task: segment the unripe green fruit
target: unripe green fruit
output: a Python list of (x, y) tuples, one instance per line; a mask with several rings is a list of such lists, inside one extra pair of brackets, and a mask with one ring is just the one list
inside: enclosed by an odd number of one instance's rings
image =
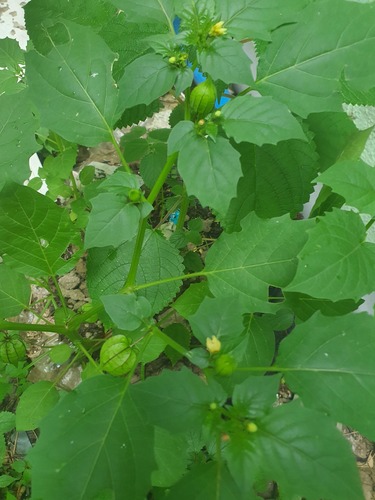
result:
[(235, 361), (231, 355), (227, 354), (222, 354), (216, 359), (215, 364), (215, 369), (217, 373), (218, 374), (224, 376), (228, 376), (232, 374), (235, 370), (237, 365)]
[(216, 89), (211, 79), (207, 78), (206, 80), (195, 87), (191, 93), (190, 98), (190, 105), (192, 113), (194, 114), (196, 118), (204, 118), (207, 114), (211, 112), (214, 106), (217, 95), (216, 94)]
[(253, 433), (257, 432), (258, 430), (258, 426), (253, 422), (248, 422), (246, 427), (248, 432)]
[(5, 363), (10, 363), (14, 365), (17, 365), (19, 361), (25, 360), (26, 356), (26, 348), (23, 342), (20, 338), (12, 336), (14, 337), (8, 337), (3, 340), (0, 345), (0, 360)]
[(134, 189), (130, 189), (128, 193), (128, 200), (131, 202), (135, 203), (141, 201), (142, 197), (142, 193), (140, 190)]
[(130, 346), (130, 342), (128, 338), (123, 335), (115, 335), (106, 341), (101, 348), (100, 359), (101, 366), (104, 371), (116, 376), (123, 375), (131, 371), (135, 364), (137, 356), (134, 350)]

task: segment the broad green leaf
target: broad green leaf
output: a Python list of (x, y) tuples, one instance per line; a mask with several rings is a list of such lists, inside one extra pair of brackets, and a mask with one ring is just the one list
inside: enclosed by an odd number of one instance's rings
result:
[(49, 413), (59, 400), (59, 394), (53, 382), (45, 381), (39, 381), (29, 386), (21, 395), (16, 411), (16, 427), (17, 431), (26, 431), (36, 429), (39, 425), (42, 419)]
[(244, 143), (239, 146), (243, 175), (238, 184), (236, 198), (232, 199), (227, 213), (223, 222), (228, 232), (240, 230), (240, 221), (253, 210), (259, 217), (266, 218), (281, 216), (288, 212), (294, 217), (303, 207), (303, 203), (307, 202), (313, 189), (311, 182), (317, 173), (317, 157), (312, 144), (296, 140), (279, 142), (276, 146), (268, 145), (258, 147)]
[(62, 26), (66, 34), (67, 41), (61, 44), (55, 41), (52, 33), (50, 39), (53, 48), (46, 56), (31, 50), (26, 55), (26, 70), (31, 98), (40, 112), (42, 125), (54, 131), (67, 140), (87, 146), (93, 146), (100, 142), (112, 140), (112, 128), (117, 118), (116, 111), (118, 103), (118, 91), (113, 80), (111, 70), (115, 55), (98, 35), (89, 28), (66, 21)]
[(270, 408), (275, 404), (279, 387), (281, 375), (274, 375), (276, 376), (258, 377), (249, 377), (243, 382), (235, 386), (233, 393), (232, 400), (234, 407), (242, 413), (245, 416), (250, 419), (254, 419), (263, 417), (268, 413)]
[[(340, 79), (343, 69), (348, 80), (354, 84), (358, 83), (369, 86), (374, 80), (374, 71), (371, 56), (375, 49), (375, 6), (371, 4), (362, 4), (337, 0), (318, 0), (305, 9), (299, 23), (284, 26), (273, 32), (272, 41), (259, 64), (257, 88), (260, 92), (270, 95), (283, 102), (293, 111), (304, 117), (312, 112), (340, 110)], [(332, 12), (336, 13), (333, 24), (332, 20)]]
[(195, 195), (199, 200), (203, 206), (208, 206), (216, 210), (221, 214), (225, 214), (231, 199), (236, 195), (236, 188), (238, 180), (241, 175), (241, 167), (239, 159), (239, 153), (233, 148), (228, 140), (218, 136), (215, 142), (208, 138), (200, 137), (196, 135), (187, 136), (178, 158), (178, 170), (185, 183), (189, 195)]
[(90, 0), (90, 9), (85, 1), (79, 0), (72, 3), (68, 0), (60, 0), (58, 3), (53, 0), (34, 0), (24, 7), (27, 32), (33, 44), (37, 51), (43, 54), (47, 54), (51, 48), (51, 41), (48, 34), (48, 30), (53, 26), (54, 30), (57, 31), (57, 25), (66, 21), (72, 21), (85, 27), (90, 27), (96, 32), (100, 31), (102, 27), (111, 21), (113, 24), (117, 16), (117, 9), (110, 2), (103, 0)]
[[(211, 462), (203, 464), (195, 464), (184, 476), (178, 483), (171, 488), (170, 493), (171, 498), (182, 500), (190, 500), (194, 498), (194, 500), (245, 500), (240, 489), (233, 480), (225, 465), (221, 465), (220, 476), (217, 469), (219, 466), (217, 462)], [(247, 496), (246, 500), (253, 500), (257, 497), (253, 496)]]
[(164, 166), (167, 160), (167, 147), (165, 143), (157, 143), (150, 146), (150, 153), (143, 157), (140, 163), (139, 170), (141, 176), (144, 181), (145, 185), (151, 189), (154, 185)]
[(156, 22), (169, 25), (168, 26), (174, 34), (172, 22), (174, 17), (174, 0), (110, 0), (114, 5), (125, 12), (128, 18), (129, 22), (139, 22), (143, 23), (147, 22), (149, 23)]
[(140, 217), (140, 212), (135, 204), (128, 203), (125, 195), (120, 196), (113, 193), (102, 193), (90, 200), (92, 207), (85, 235), (85, 248), (114, 246), (115, 248), (125, 242), (133, 239), (137, 233)]
[(51, 48), (51, 43), (48, 37), (48, 29), (56, 29), (59, 22), (70, 21), (84, 26), (88, 26), (96, 33), (101, 36), (112, 51), (118, 55), (113, 67), (113, 76), (116, 81), (122, 76), (125, 66), (148, 50), (150, 45), (147, 37), (166, 31), (167, 27), (157, 24), (129, 22), (125, 13), (118, 10), (111, 2), (103, 0), (90, 0), (89, 9), (86, 1), (76, 1), (71, 4), (70, 0), (62, 0), (58, 2), (51, 0), (33, 0), (33, 3), (25, 6), (25, 15), (27, 31), (37, 51), (43, 54), (47, 54)]
[[(188, 351), (190, 347), (191, 336), (191, 332), (181, 323), (174, 323), (163, 328), (163, 333), (179, 344), (181, 347)], [(164, 350), (165, 353), (171, 362), (173, 367), (182, 357), (183, 359), (183, 355), (172, 347), (167, 345)]]
[(222, 347), (226, 347), (226, 345), (237, 341), (243, 330), (243, 320), (241, 312), (241, 306), (238, 308), (237, 297), (225, 297), (213, 298), (205, 297), (195, 314), (188, 317), (189, 322), (192, 328), (194, 335), (204, 346), (208, 337), (216, 336), (222, 343)]
[[(134, 240), (121, 245), (117, 250), (108, 248), (90, 250), (88, 258), (88, 273), (87, 277), (90, 296), (94, 299), (99, 299), (104, 295), (116, 294), (123, 286), (129, 271), (135, 244)], [(182, 260), (178, 251), (171, 244), (158, 234), (147, 230), (143, 246), (136, 278), (137, 286), (152, 282), (175, 277), (183, 274)], [(176, 294), (181, 284), (180, 280), (163, 283), (139, 290), (136, 294), (146, 297), (151, 304), (154, 313), (158, 312), (169, 303)]]
[(359, 90), (350, 85), (348, 82), (343, 79), (341, 81), (341, 92), (343, 100), (346, 103), (354, 105), (371, 106), (375, 106), (375, 89), (374, 87), (369, 90), (363, 91), (364, 90)]
[(13, 388), (12, 384), (5, 382), (4, 382), (0, 380), (0, 403), (2, 403), (5, 397), (12, 392)]
[[(342, 112), (324, 113), (313, 113), (307, 118), (307, 123), (314, 136), (314, 140), (319, 158), (320, 171), (323, 171), (338, 161), (344, 153), (347, 146), (356, 137), (360, 134), (353, 122), (346, 113)], [(357, 158), (350, 159), (358, 159), (364, 149), (364, 144), (361, 144), (361, 148)]]
[(31, 292), (29, 283), (23, 275), (16, 272), (4, 265), (0, 263), (0, 318), (7, 318), (15, 316), (28, 306)]
[(365, 313), (348, 315), (339, 317), (326, 317), (318, 313), (299, 326), (281, 343), (279, 354), (275, 363), (284, 374), (287, 383), (293, 391), (297, 392), (306, 406), (315, 408), (331, 415), (334, 419), (354, 428), (371, 439), (374, 439), (375, 433), (373, 424), (375, 416), (375, 370), (374, 359), (375, 353), (374, 318)]
[(198, 53), (198, 60), (203, 72), (207, 73), (211, 76), (213, 80), (220, 80), (228, 84), (235, 83), (247, 84), (250, 85), (254, 82), (250, 67), (252, 63), (243, 50), (241, 44), (233, 40), (218, 38), (212, 42), (205, 51)]
[[(137, 346), (141, 352), (139, 359), (139, 363), (145, 364), (149, 363), (157, 359), (164, 350), (167, 343), (156, 333), (159, 331), (155, 326), (150, 333), (139, 342), (138, 341)], [(144, 343), (146, 347), (143, 348)]]
[(194, 132), (195, 128), (193, 122), (189, 120), (182, 120), (175, 125), (172, 130), (168, 139), (168, 155), (170, 155), (181, 150), (182, 149), (188, 135), (194, 138)]
[(144, 319), (148, 319), (151, 315), (151, 305), (145, 297), (138, 297), (134, 294), (130, 294), (122, 295), (118, 294), (116, 295), (107, 295), (100, 297), (103, 303), (106, 311), (112, 320), (119, 329), (132, 331), (138, 329), (142, 324)]
[(0, 475), (0, 488), (5, 488), (13, 483), (18, 479), (14, 477), (9, 475)]
[(43, 163), (43, 174), (45, 179), (47, 183), (54, 178), (57, 178), (66, 180), (70, 175), (72, 170), (76, 163), (77, 155), (77, 145), (70, 145), (61, 150), (56, 156), (48, 156)]
[(35, 139), (35, 133), (39, 125), (33, 113), (31, 104), (27, 97), (26, 92), (22, 92), (15, 95), (0, 95), (0, 147), (1, 151), (0, 162), (0, 190), (3, 188), (4, 184), (10, 180), (21, 184), (30, 176), (29, 159), (31, 155), (40, 149)]
[(353, 161), (342, 161), (335, 164), (318, 177), (319, 182), (329, 186), (337, 193), (343, 196), (348, 204), (357, 208), (360, 212), (374, 215), (375, 211), (375, 169), (371, 167), (361, 160)]
[(11, 94), (21, 91), (25, 86), (22, 77), (22, 70), (21, 65), (24, 64), (24, 53), (21, 49), (17, 41), (13, 39), (6, 38), (0, 40), (0, 95), (4, 93)]
[(149, 146), (147, 140), (142, 138), (138, 138), (130, 140), (126, 140), (127, 133), (122, 138), (120, 143), (124, 150), (124, 156), (127, 162), (130, 163), (141, 160), (149, 151)]
[(237, 142), (249, 142), (254, 143), (260, 146), (264, 144), (275, 144), (283, 140), (292, 139), (297, 139), (306, 140), (305, 135), (298, 121), (293, 116), (285, 105), (268, 97), (239, 96), (227, 103), (222, 109), (222, 114), (224, 119), (222, 124), (226, 134)]
[[(372, 127), (366, 130), (357, 130), (347, 116), (344, 118), (337, 113), (322, 113), (308, 117), (311, 130), (315, 133), (315, 140), (320, 157), (320, 162), (321, 170), (325, 171), (329, 167), (338, 162), (350, 160), (359, 160), (365, 148), (370, 135), (373, 129)], [(342, 196), (332, 192), (331, 188), (327, 186), (323, 186), (311, 210), (310, 217), (315, 217), (321, 215), (335, 207), (338, 208), (344, 204), (345, 200)], [(319, 124), (319, 117), (323, 118)]]
[(172, 435), (167, 431), (161, 428), (155, 427), (155, 441), (154, 448), (155, 458), (158, 468), (152, 474), (152, 485), (159, 487), (169, 487), (182, 477), (186, 470), (188, 464), (187, 445), (186, 441), (183, 437), (176, 435)]
[(258, 431), (245, 437), (243, 433), (231, 439), (224, 451), (230, 471), (243, 492), (250, 488), (255, 476), (277, 481), (280, 498), (290, 499), (295, 498), (328, 498), (334, 500), (350, 499), (363, 500), (363, 494), (354, 458), (351, 452), (349, 444), (335, 427), (335, 422), (320, 413), (300, 407), (295, 402), (272, 409), (267, 416), (257, 421)]
[(315, 297), (335, 301), (347, 299), (359, 300), (362, 296), (375, 290), (375, 277), (372, 271), (375, 265), (375, 244), (365, 242), (366, 232), (365, 227), (359, 215), (352, 212), (335, 209), (319, 219), (319, 223), (309, 231), (308, 241), (298, 256), (298, 266), (296, 274), (292, 282), (287, 286), (286, 291), (306, 293)]
[(172, 433), (187, 432), (194, 429), (199, 430), (202, 426), (208, 411), (210, 403), (215, 402), (222, 404), (226, 398), (226, 394), (219, 385), (210, 386), (199, 377), (186, 368), (177, 372), (165, 370), (159, 375), (148, 379), (131, 387), (131, 397), (138, 407), (147, 417), (152, 424), (167, 430)]
[(251, 367), (258, 366), (269, 366), (272, 362), (275, 351), (275, 338), (274, 329), (272, 323), (268, 315), (258, 316), (251, 314), (245, 322), (245, 327), (235, 347), (232, 352), (233, 357), (235, 358), (239, 366)]
[(178, 96), (189, 87), (189, 89), (191, 85), (193, 80), (194, 74), (191, 68), (189, 67), (184, 67), (186, 68), (179, 69), (179, 71), (177, 75), (174, 87), (176, 96)]
[(319, 311), (326, 316), (340, 316), (356, 310), (363, 301), (356, 302), (350, 299), (335, 302), (325, 299), (319, 299), (305, 294), (284, 292), (285, 300), (284, 305), (291, 308), (295, 314), (301, 321), (305, 321), (312, 316), (315, 312)]
[(220, 14), (221, 18), (224, 22), (229, 34), (238, 40), (250, 38), (255, 39), (271, 40), (270, 31), (283, 24), (296, 20), (300, 10), (306, 6), (308, 2), (304, 0), (297, 2), (294, 0), (285, 0), (281, 2), (278, 0), (225, 0), (220, 2)]
[(73, 237), (73, 227), (66, 211), (56, 205), (48, 198), (25, 186), (10, 185), (9, 189), (2, 192), (0, 199), (0, 252), (5, 262), (12, 268), (22, 273), (35, 277), (47, 275), (55, 275), (67, 263), (61, 257)]
[(126, 392), (127, 380), (105, 376), (98, 376), (84, 381), (73, 391), (64, 397), (42, 422), (40, 439), (29, 454), (29, 460), (33, 469), (32, 484), (34, 497), (61, 500), (68, 498), (94, 498), (105, 489), (113, 490), (115, 498), (144, 499), (150, 487), (150, 476), (156, 465), (153, 456), (153, 429), (144, 422), (131, 397)]
[(187, 290), (181, 295), (177, 299), (173, 304), (173, 308), (182, 316), (186, 318), (196, 313), (201, 304), (205, 297), (209, 295), (209, 291), (208, 287), (207, 282), (203, 281), (204, 282), (195, 283), (191, 284)]
[(236, 297), (244, 312), (260, 311), (265, 312), (272, 311), (272, 305), (268, 301), (268, 290), (270, 285), (284, 287), (293, 279), (297, 266), (296, 256), (307, 240), (306, 228), (310, 227), (310, 221), (292, 221), (286, 216), (277, 219), (261, 220), (253, 213), (242, 220), (242, 229), (239, 233), (225, 234), (221, 235), (207, 253), (205, 273), (208, 280), (210, 291), (217, 297)]
[(53, 346), (52, 348), (51, 348), (48, 354), (53, 363), (60, 365), (68, 361), (73, 351), (73, 349), (68, 345), (64, 343)]
[(158, 98), (148, 105), (141, 104), (125, 110), (116, 124), (116, 126), (120, 128), (135, 124), (146, 119), (156, 113), (162, 108), (162, 104), (159, 98)]
[(0, 414), (0, 434), (4, 434), (10, 432), (15, 426), (15, 414), (11, 412), (5, 411), (1, 411)]
[(177, 75), (177, 70), (170, 65), (167, 60), (158, 54), (147, 54), (138, 58), (126, 66), (124, 74), (118, 83), (119, 89), (119, 112), (122, 113), (124, 109), (131, 108), (140, 104), (148, 105), (171, 89)]
[(125, 68), (134, 60), (138, 58), (142, 55), (150, 51), (151, 41), (151, 37), (168, 31), (168, 26), (157, 23), (146, 23), (143, 21), (139, 23), (128, 22), (127, 13), (117, 11), (113, 17), (104, 25), (100, 29), (99, 34), (111, 49), (114, 53), (118, 54), (118, 58), (115, 62), (113, 68), (113, 78), (117, 81), (123, 76)]

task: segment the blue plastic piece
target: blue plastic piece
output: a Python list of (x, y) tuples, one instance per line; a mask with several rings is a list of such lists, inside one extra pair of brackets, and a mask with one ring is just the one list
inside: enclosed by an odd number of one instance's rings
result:
[(178, 33), (180, 27), (181, 21), (179, 17), (175, 17), (173, 21), (173, 26), (176, 33)]
[(175, 226), (178, 222), (179, 217), (180, 213), (180, 210), (178, 209), (172, 213), (169, 217), (169, 222), (173, 223)]

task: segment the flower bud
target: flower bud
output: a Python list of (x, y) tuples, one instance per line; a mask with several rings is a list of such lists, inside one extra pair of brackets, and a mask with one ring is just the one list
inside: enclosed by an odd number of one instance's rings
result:
[(216, 37), (221, 36), (227, 33), (227, 29), (223, 27), (224, 23), (224, 21), (220, 21), (218, 22), (212, 26), (209, 32), (209, 36)]
[(219, 352), (221, 348), (221, 344), (220, 340), (218, 340), (216, 336), (212, 336), (211, 338), (207, 338), (206, 341), (206, 347), (210, 354), (215, 354)]

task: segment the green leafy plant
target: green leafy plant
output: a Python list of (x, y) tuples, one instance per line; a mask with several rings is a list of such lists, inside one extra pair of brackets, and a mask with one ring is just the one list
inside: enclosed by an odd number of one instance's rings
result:
[[(375, 70), (371, 56), (375, 50), (375, 4), (340, 0), (192, 0), (92, 0), (31, 0), (24, 9), (31, 43), (24, 53), (10, 40), (0, 40), (0, 146), (0, 267), (1, 389), (7, 398), (13, 384), (12, 370), (23, 369), (24, 344), (18, 333), (30, 330), (57, 333), (63, 344), (51, 350), (50, 357), (68, 370), (75, 362), (83, 366), (82, 381), (72, 392), (57, 390), (59, 379), (28, 384), (13, 412), (0, 413), (1, 432), (40, 429), (40, 437), (26, 459), (31, 468), (31, 494), (34, 499), (254, 499), (272, 484), (273, 498), (364, 499), (354, 456), (336, 424), (340, 422), (375, 440), (375, 320), (371, 315), (354, 313), (365, 294), (375, 291), (375, 246), (369, 230), (375, 219), (373, 169), (360, 158), (371, 130), (358, 131), (341, 104), (373, 105)], [(119, 158), (113, 173), (99, 179), (88, 165), (77, 175), (77, 150), (110, 141)], [(87, 260), (89, 302), (76, 311), (70, 307), (58, 280), (83, 259)], [(13, 319), (30, 304), (30, 284), (46, 287), (54, 312), (54, 322), (42, 318), (32, 325)], [(138, 123), (158, 110), (164, 93), (175, 97), (169, 128), (150, 132), (138, 124), (117, 143), (115, 129)], [(318, 180), (325, 184), (308, 221), (297, 217)], [(247, 87), (218, 110), (213, 104), (232, 83)], [(30, 175), (27, 159), (37, 151), (44, 161), (37, 178), (24, 185)], [(259, 62), (255, 78), (242, 44), (252, 39)], [(288, 386), (295, 400), (281, 405), (278, 396), (280, 384)], [(6, 473), (0, 479), (9, 491), (19, 475)], [(197, 68), (206, 76), (206, 83), (194, 87), (193, 72)], [(98, 323), (98, 334), (83, 335), (83, 326)], [(179, 222), (165, 227), (178, 207)], [(29, 466), (23, 462), (13, 469), (21, 475)], [(178, 16), (181, 28), (176, 33), (174, 21)], [(37, 192), (44, 181), (47, 195)]]

